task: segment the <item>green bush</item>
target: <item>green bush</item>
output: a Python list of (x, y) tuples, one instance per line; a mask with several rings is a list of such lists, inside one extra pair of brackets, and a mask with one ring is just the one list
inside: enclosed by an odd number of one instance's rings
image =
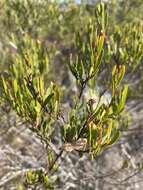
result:
[[(84, 24), (84, 31), (79, 27), (73, 29), (76, 38), (68, 43), (73, 45), (74, 52), (70, 52), (64, 60), (67, 62), (66, 66), (76, 80), (77, 92), (65, 100), (66, 94), (69, 94), (68, 90), (64, 90), (60, 85), (52, 81), (53, 76), (51, 78), (52, 64), (51, 55), (61, 54), (55, 44), (54, 50), (50, 50), (51, 46), (46, 46), (44, 42), (38, 37), (46, 30), (41, 31), (41, 24), (45, 18), (40, 15), (46, 15), (43, 3), (41, 10), (29, 1), (20, 2), (6, 1), (6, 14), (9, 15), (8, 20), (12, 18), (11, 13), (15, 18), (10, 21), (13, 34), (9, 33), (11, 40), (11, 45), (15, 48), (16, 52), (9, 56), (10, 63), (5, 71), (1, 73), (0, 90), (2, 91), (1, 104), (8, 103), (9, 105), (24, 122), (28, 123), (29, 129), (35, 133), (40, 138), (41, 142), (47, 145), (50, 149), (47, 153), (48, 167), (43, 171), (27, 172), (25, 183), (19, 189), (25, 188), (39, 184), (42, 185), (42, 189), (53, 189), (53, 183), (48, 178), (58, 169), (57, 162), (58, 158), (65, 152), (78, 152), (80, 156), (86, 152), (91, 159), (97, 156), (106, 148), (114, 144), (119, 138), (121, 134), (121, 125), (120, 120), (125, 114), (124, 109), (126, 102), (128, 91), (128, 85), (124, 81), (125, 70), (128, 73), (133, 72), (141, 62), (143, 49), (142, 26), (141, 22), (128, 24), (122, 29), (120, 25), (116, 25), (111, 32), (109, 27), (107, 5), (102, 3), (97, 5), (95, 10), (87, 6), (80, 8), (81, 18), (82, 16), (82, 10), (87, 9), (87, 18)], [(48, 31), (50, 35), (54, 29), (54, 38), (58, 38), (62, 41), (65, 35), (68, 39), (75, 37), (69, 31), (68, 24), (69, 20), (74, 23), (75, 16), (68, 15), (64, 20), (63, 15), (69, 12), (62, 12), (56, 4), (49, 4), (47, 17), (51, 19)], [(62, 144), (57, 155), (49, 144), (53, 144), (55, 137), (58, 126), (60, 130), (59, 140)], [(98, 78), (103, 68), (107, 69), (108, 74), (103, 80), (102, 86), (99, 86)], [(63, 102), (70, 102), (70, 108), (66, 116), (62, 113), (63, 107)], [(85, 91), (92, 91), (94, 96), (86, 98)], [(103, 96), (106, 100), (106, 91), (111, 96), (107, 102), (102, 101)], [(30, 19), (25, 19), (23, 15), (27, 16), (30, 11)], [(72, 3), (73, 8), (73, 12), (77, 10)], [(57, 37), (55, 31), (60, 30)], [(39, 14), (38, 8), (43, 13)], [(28, 2), (28, 12), (26, 8)], [(14, 8), (10, 11), (11, 6)], [(65, 44), (69, 46), (67, 41)]]

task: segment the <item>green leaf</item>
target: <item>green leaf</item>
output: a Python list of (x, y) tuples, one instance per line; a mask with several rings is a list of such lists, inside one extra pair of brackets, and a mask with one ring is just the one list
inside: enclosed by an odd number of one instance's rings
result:
[(107, 143), (111, 142), (110, 141), (111, 134), (113, 126), (113, 124), (112, 120), (109, 120), (108, 125), (107, 132), (106, 137), (107, 135)]
[(57, 101), (55, 101), (54, 106), (54, 112), (57, 116), (59, 109), (59, 102)]
[(113, 135), (112, 139), (111, 140), (108, 144), (108, 145), (112, 145), (117, 142), (120, 137), (120, 135), (121, 135), (119, 130), (116, 130)]
[(125, 65), (122, 65), (120, 69), (117, 81), (117, 87), (119, 85), (123, 78), (125, 73)]
[(35, 107), (34, 108), (37, 114), (39, 114), (41, 110), (41, 106), (37, 100), (35, 103)]
[(3, 76), (2, 78), (2, 82), (5, 95), (8, 95), (8, 90), (6, 82)]
[(120, 113), (124, 108), (127, 97), (128, 91), (128, 85), (125, 85), (121, 93), (119, 101), (117, 108), (117, 113)]
[(50, 101), (54, 95), (54, 93), (53, 93), (49, 95), (48, 95), (44, 101), (43, 106), (43, 107), (47, 105)]
[(117, 65), (114, 65), (113, 69), (112, 70), (112, 77), (114, 77), (116, 73)]
[(114, 97), (116, 88), (116, 84), (117, 82), (116, 83), (117, 79), (116, 77), (115, 74), (116, 76), (117, 65), (114, 65), (113, 69), (112, 70), (112, 97)]
[(103, 33), (99, 38), (99, 41), (97, 49), (97, 56), (99, 57), (103, 50), (103, 48), (105, 36)]
[(122, 92), (122, 101), (125, 103), (127, 97), (128, 91), (128, 85), (125, 85)]
[(102, 17), (101, 15), (102, 22), (101, 23), (103, 31), (105, 30), (105, 16), (104, 7), (104, 3), (101, 3), (102, 11)]
[(46, 186), (47, 188), (49, 185), (49, 179), (47, 175), (45, 176), (44, 177), (44, 183)]
[(17, 95), (18, 87), (17, 80), (15, 78), (13, 81), (13, 88), (15, 96)]
[(76, 69), (76, 65), (72, 63), (70, 63), (68, 64), (71, 72), (76, 79), (78, 79), (78, 73)]
[(83, 70), (83, 64), (82, 60), (78, 63), (77, 68), (77, 69), (79, 73), (80, 80), (82, 80)]
[(40, 94), (42, 98), (44, 95), (44, 81), (42, 77), (40, 77), (39, 80), (39, 84)]

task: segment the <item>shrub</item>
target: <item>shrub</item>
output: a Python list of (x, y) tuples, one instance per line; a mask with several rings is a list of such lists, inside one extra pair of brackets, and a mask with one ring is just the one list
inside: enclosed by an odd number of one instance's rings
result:
[[(83, 31), (79, 31), (75, 33), (74, 49), (74, 53), (70, 53), (68, 64), (68, 68), (75, 79), (78, 91), (65, 100), (67, 91), (64, 91), (63, 88), (51, 80), (49, 53), (41, 41), (32, 36), (27, 31), (19, 37), (23, 39), (19, 42), (14, 35), (12, 43), (16, 48), (16, 52), (11, 57), (12, 61), (7, 70), (1, 74), (1, 78), (0, 85), (2, 93), (1, 102), (10, 104), (9, 105), (23, 121), (29, 124), (29, 129), (34, 132), (49, 149), (47, 153), (48, 165), (45, 170), (35, 171), (28, 171), (25, 182), (19, 189), (26, 187), (38, 185), (43, 189), (53, 189), (53, 183), (48, 179), (57, 169), (57, 161), (64, 151), (69, 153), (77, 151), (81, 155), (87, 153), (91, 159), (100, 154), (103, 150), (116, 142), (120, 138), (121, 130), (120, 119), (125, 113), (123, 112), (127, 98), (128, 88), (127, 84), (121, 85), (126, 71), (130, 66), (133, 71), (140, 62), (142, 58), (143, 43), (140, 37), (142, 33), (140, 25), (127, 25), (124, 32), (116, 25), (113, 34), (108, 33), (108, 21), (107, 6), (102, 3), (97, 5), (94, 18), (89, 20)], [(108, 68), (108, 80), (105, 86), (98, 86), (98, 77), (103, 66)], [(69, 102), (70, 107), (66, 114), (63, 113), (63, 101)], [(63, 143), (61, 147), (53, 142), (57, 134), (55, 130), (59, 130), (58, 141)], [(93, 96), (86, 98), (84, 91), (92, 91)], [(108, 92), (109, 98), (106, 102), (101, 99), (106, 98)], [(53, 149), (53, 147), (57, 146), (58, 152)]]

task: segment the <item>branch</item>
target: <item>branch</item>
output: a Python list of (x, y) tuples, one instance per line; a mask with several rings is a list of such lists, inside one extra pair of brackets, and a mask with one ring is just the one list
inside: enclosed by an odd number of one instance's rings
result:
[(79, 95), (79, 99), (81, 99), (83, 92), (86, 86), (87, 80), (81, 82), (81, 87)]
[(63, 152), (63, 148), (59, 153), (58, 156), (57, 154), (55, 159), (49, 168), (49, 170), (50, 172), (53, 168), (55, 164), (62, 155), (64, 151)]

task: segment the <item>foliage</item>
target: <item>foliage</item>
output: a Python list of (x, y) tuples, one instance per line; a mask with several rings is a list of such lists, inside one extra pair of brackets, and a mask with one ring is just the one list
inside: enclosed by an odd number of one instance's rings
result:
[[(10, 36), (10, 44), (16, 51), (8, 56), (10, 61), (5, 71), (1, 73), (0, 89), (2, 92), (2, 103), (8, 103), (10, 106), (24, 122), (29, 123), (29, 129), (35, 133), (48, 148), (47, 154), (48, 166), (45, 171), (35, 172), (30, 171), (26, 176), (26, 183), (33, 186), (38, 184), (43, 189), (51, 189), (53, 184), (49, 182), (49, 178), (57, 169), (57, 161), (63, 152), (72, 152), (76, 151), (80, 154), (88, 153), (89, 157), (93, 158), (98, 155), (106, 148), (116, 143), (121, 134), (121, 130), (120, 122), (126, 102), (128, 91), (128, 84), (123, 84), (125, 72), (129, 73), (135, 71), (141, 63), (143, 46), (143, 38), (142, 23), (138, 22), (127, 24), (123, 27), (117, 22), (115, 27), (110, 27), (110, 20), (108, 16), (108, 8), (107, 4), (101, 3), (94, 8), (84, 5), (77, 7), (73, 2), (69, 5), (65, 5), (68, 11), (64, 10), (56, 3), (50, 3), (50, 1), (37, 4), (30, 1), (12, 1), (6, 0), (4, 7), (7, 20), (2, 20), (4, 24), (10, 24), (10, 34), (8, 30), (6, 35)], [(56, 78), (55, 72), (51, 77), (51, 72), (54, 66), (52, 59), (55, 55), (65, 56), (59, 50), (61, 46), (66, 46), (71, 48), (67, 56), (64, 60), (68, 63), (65, 67), (71, 72), (76, 81), (77, 89), (77, 93), (65, 100), (65, 97), (68, 92), (51, 79)], [(54, 141), (56, 134), (57, 127), (60, 128), (60, 141), (62, 144), (57, 154), (50, 146)], [(99, 83), (98, 79), (103, 68), (108, 70), (101, 87), (102, 93), (98, 88)], [(62, 112), (64, 101), (71, 102), (69, 110), (66, 115)], [(83, 92), (92, 90), (94, 96), (86, 98)], [(110, 100), (105, 103), (101, 98), (106, 97), (107, 90), (110, 95)], [(42, 25), (44, 21), (49, 21), (49, 26)], [(86, 15), (84, 16), (84, 10), (86, 10)], [(48, 10), (45, 8), (48, 4)]]

